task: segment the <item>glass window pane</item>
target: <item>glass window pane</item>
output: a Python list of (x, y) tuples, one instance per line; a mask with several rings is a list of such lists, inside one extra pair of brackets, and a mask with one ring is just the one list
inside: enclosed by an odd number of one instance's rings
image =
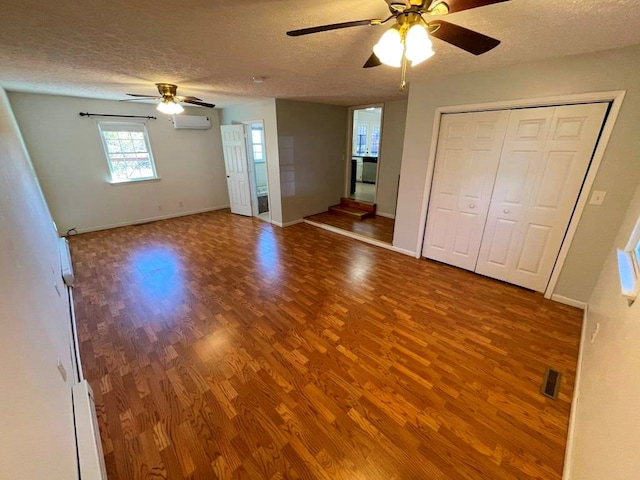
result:
[(640, 267), (640, 242), (638, 242), (635, 247), (634, 249), (634, 253), (637, 261), (637, 263)]
[(117, 140), (107, 140), (106, 144), (108, 152), (111, 153), (116, 153), (121, 152), (120, 142)]
[(121, 140), (120, 142), (121, 148), (123, 152), (131, 152), (135, 151), (133, 141), (129, 140)]
[(142, 140), (144, 139), (144, 135), (143, 132), (131, 132), (131, 138), (137, 140)]
[(119, 140), (120, 139), (126, 140), (131, 139), (131, 132), (124, 131), (120, 131), (118, 132), (117, 132)]
[(133, 140), (134, 150), (137, 152), (147, 152), (146, 145), (143, 139), (141, 140)]
[(252, 143), (257, 144), (261, 144), (262, 142), (262, 134), (261, 136), (262, 130), (252, 129), (251, 133), (252, 135)]

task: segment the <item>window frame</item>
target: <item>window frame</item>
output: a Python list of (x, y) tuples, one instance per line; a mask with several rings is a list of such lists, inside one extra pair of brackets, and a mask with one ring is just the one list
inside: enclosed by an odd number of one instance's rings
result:
[(640, 293), (640, 217), (637, 221), (629, 240), (624, 249), (617, 249), (618, 270), (622, 295), (628, 300), (629, 304), (633, 303)]
[[(101, 140), (105, 157), (109, 171), (109, 182), (113, 185), (117, 185), (140, 182), (159, 180), (160, 178), (158, 175), (152, 150), (146, 122), (122, 121), (97, 121), (99, 135)], [(120, 179), (116, 178), (115, 171), (111, 156), (107, 144), (107, 140), (104, 134), (106, 132), (139, 132), (143, 134), (143, 140), (145, 144), (146, 152), (150, 160), (152, 175), (143, 177), (135, 178)], [(123, 130), (118, 130), (115, 126), (122, 126)], [(103, 129), (103, 127), (110, 126), (109, 129)], [(125, 153), (140, 153), (138, 152), (122, 152)]]
[[(264, 132), (264, 128), (254, 128), (252, 124), (249, 129), (251, 147), (253, 159), (254, 163), (266, 163), (265, 153)], [(256, 160), (256, 147), (259, 146), (261, 151), (260, 154), (261, 158)], [(254, 136), (254, 132), (259, 132), (260, 138), (260, 142), (255, 142)]]

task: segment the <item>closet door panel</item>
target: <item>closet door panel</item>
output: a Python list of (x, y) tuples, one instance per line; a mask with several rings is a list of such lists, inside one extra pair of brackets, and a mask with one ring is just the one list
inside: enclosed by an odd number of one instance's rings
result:
[(558, 254), (592, 157), (607, 110), (608, 104), (591, 104), (556, 107), (550, 132), (543, 154), (543, 162), (534, 183), (532, 199), (524, 220), (526, 231), (522, 244), (518, 245), (514, 268), (507, 281), (539, 291), (545, 290)]
[(554, 107), (516, 110), (511, 113), (495, 182), (492, 198), (476, 268), (477, 273), (507, 281), (509, 273), (513, 269), (516, 255), (514, 248), (520, 243), (524, 232), (522, 227), (533, 190), (535, 178), (540, 168), (540, 161), (552, 122)]
[(470, 270), (475, 268), (485, 222), (509, 113), (508, 111), (444, 115), (442, 119), (433, 181), (429, 207), (423, 252), (424, 256)]
[[(498, 264), (492, 260), (495, 256), (491, 251), (495, 242), (482, 242), (476, 272), (538, 291), (544, 291), (549, 279), (590, 162), (607, 109), (607, 104), (591, 104), (522, 110), (512, 115), (498, 172), (484, 238), (500, 235), (496, 231), (498, 222), (509, 219), (515, 222), (514, 230), (509, 238), (508, 255), (504, 264)], [(529, 169), (519, 169), (520, 175), (515, 175), (512, 165), (525, 155), (529, 157)], [(515, 183), (521, 191), (520, 200), (515, 203), (508, 193), (509, 187), (513, 192)], [(534, 123), (538, 124), (537, 139), (531, 138)], [(537, 115), (538, 119), (530, 118)]]

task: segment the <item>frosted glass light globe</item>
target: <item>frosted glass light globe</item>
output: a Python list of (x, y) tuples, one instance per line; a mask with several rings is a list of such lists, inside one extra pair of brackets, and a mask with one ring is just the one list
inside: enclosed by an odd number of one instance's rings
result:
[(400, 32), (395, 28), (389, 28), (381, 37), (377, 44), (373, 48), (373, 52), (383, 64), (394, 67), (400, 67), (404, 49)]
[(416, 66), (434, 55), (432, 48), (432, 44), (427, 31), (423, 25), (418, 23), (410, 27), (407, 33), (405, 41), (406, 46), (406, 50), (405, 54), (408, 60), (411, 61), (412, 66)]

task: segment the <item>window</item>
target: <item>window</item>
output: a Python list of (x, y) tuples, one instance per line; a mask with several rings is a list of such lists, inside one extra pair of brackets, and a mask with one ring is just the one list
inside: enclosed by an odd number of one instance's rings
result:
[(380, 127), (376, 126), (372, 127), (371, 150), (371, 155), (376, 157), (379, 155), (380, 135)]
[(628, 300), (630, 304), (635, 300), (640, 292), (640, 218), (637, 222), (628, 244), (624, 250), (618, 249), (617, 253), (619, 274), (622, 293)]
[(99, 128), (110, 171), (111, 183), (118, 183), (152, 179), (158, 178), (156, 172), (145, 123), (99, 122)]
[(363, 156), (367, 154), (366, 148), (367, 144), (367, 127), (364, 125), (357, 125), (356, 152), (356, 156)]
[(263, 148), (263, 142), (262, 138), (263, 130), (261, 126), (251, 126), (251, 139), (254, 163), (264, 163), (265, 161), (264, 153)]

